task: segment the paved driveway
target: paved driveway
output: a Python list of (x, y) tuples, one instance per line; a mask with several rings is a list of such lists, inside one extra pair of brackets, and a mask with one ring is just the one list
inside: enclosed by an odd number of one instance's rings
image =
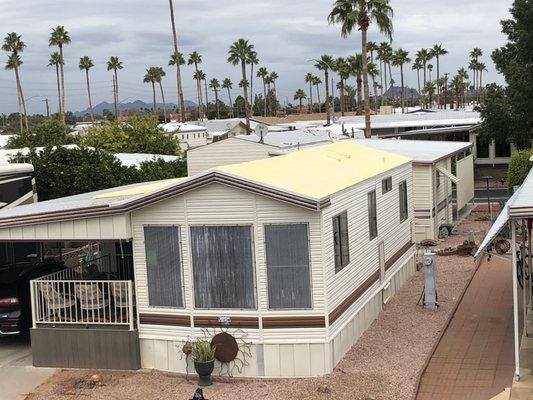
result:
[(0, 337), (0, 396), (2, 400), (13, 400), (24, 399), (26, 395), (54, 373), (55, 369), (41, 368), (36, 368), (32, 366), (31, 350), (28, 339), (21, 337)]

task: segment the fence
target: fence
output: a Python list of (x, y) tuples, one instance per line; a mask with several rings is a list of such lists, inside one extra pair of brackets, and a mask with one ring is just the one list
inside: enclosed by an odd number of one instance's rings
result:
[(30, 281), (30, 287), (33, 327), (67, 325), (127, 326), (130, 330), (134, 329), (134, 315), (133, 286), (131, 280), (79, 280), (79, 274), (73, 269), (67, 269)]

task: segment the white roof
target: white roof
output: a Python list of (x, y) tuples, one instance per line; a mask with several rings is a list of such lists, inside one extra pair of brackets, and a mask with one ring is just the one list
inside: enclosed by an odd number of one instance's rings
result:
[(34, 170), (33, 166), (31, 164), (21, 163), (0, 163), (0, 175), (2, 174), (23, 173), (29, 172), (33, 172)]
[[(328, 130), (310, 129), (308, 130), (298, 130), (278, 132), (269, 132), (263, 139), (264, 144), (282, 149), (298, 148), (300, 146), (304, 146), (321, 143), (328, 144), (334, 139), (339, 140), (348, 139), (348, 137)], [(260, 137), (254, 134), (249, 135), (238, 135), (233, 138), (259, 143)]]
[(167, 162), (179, 160), (177, 159), (181, 158), (177, 156), (165, 155), (160, 155), (137, 153), (114, 153), (115, 157), (125, 166), (140, 166), (141, 163), (145, 162), (154, 161), (160, 159), (162, 159)]
[(442, 141), (409, 140), (397, 139), (355, 139), (355, 142), (375, 149), (396, 153), (413, 159), (415, 163), (434, 163), (438, 161), (452, 156), (473, 146), (468, 142)]
[(0, 135), (0, 149), (4, 149), (7, 144), (9, 139), (15, 135)]
[(203, 132), (207, 131), (205, 126), (195, 125), (187, 123), (175, 122), (169, 122), (171, 123), (163, 124), (161, 126), (165, 132), (172, 133), (179, 131), (180, 132), (197, 132), (199, 131)]
[(519, 195), (517, 195), (513, 203), (510, 204), (511, 209), (529, 209), (533, 208), (533, 169), (531, 169), (528, 175), (524, 181), (520, 189)]

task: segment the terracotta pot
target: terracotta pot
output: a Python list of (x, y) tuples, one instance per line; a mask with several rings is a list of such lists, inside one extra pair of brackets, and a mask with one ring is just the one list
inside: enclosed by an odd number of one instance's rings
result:
[(203, 387), (212, 385), (211, 375), (214, 369), (214, 360), (208, 362), (200, 362), (194, 361), (195, 369), (199, 376), (198, 385)]

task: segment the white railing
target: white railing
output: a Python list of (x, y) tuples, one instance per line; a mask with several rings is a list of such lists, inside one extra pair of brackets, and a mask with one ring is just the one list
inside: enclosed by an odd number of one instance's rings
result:
[(30, 287), (33, 327), (67, 325), (127, 326), (130, 330), (134, 330), (133, 288), (132, 281), (103, 280), (105, 281), (77, 280), (72, 278), (79, 275), (74, 271), (64, 270), (30, 282)]

